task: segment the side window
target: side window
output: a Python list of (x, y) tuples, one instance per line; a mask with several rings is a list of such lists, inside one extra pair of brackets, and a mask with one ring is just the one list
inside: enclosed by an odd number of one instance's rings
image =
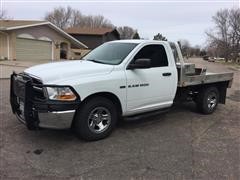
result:
[(151, 59), (151, 67), (159, 67), (168, 66), (168, 61), (166, 53), (164, 47), (161, 45), (148, 45), (144, 47), (135, 55), (134, 60), (136, 59), (145, 58)]

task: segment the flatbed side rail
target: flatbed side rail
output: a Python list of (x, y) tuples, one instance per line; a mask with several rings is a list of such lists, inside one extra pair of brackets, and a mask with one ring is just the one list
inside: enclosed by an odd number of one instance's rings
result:
[(229, 86), (228, 86), (230, 89), (233, 79), (233, 74), (232, 72), (229, 72), (225, 73), (209, 73), (201, 75), (187, 76), (182, 76), (182, 82), (180, 81), (178, 81), (178, 87), (185, 87), (195, 85), (207, 84), (214, 83), (229, 81)]

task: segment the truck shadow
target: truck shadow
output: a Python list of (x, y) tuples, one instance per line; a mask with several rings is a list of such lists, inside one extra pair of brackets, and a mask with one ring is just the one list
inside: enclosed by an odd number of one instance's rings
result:
[(228, 96), (226, 97), (229, 99), (236, 102), (240, 102), (240, 90), (235, 90), (233, 94), (231, 94)]
[[(170, 116), (174, 116), (183, 117), (180, 119), (184, 120), (186, 115), (186, 114), (193, 113), (193, 116), (196, 112), (198, 114), (194, 103), (189, 102), (187, 103), (181, 103), (175, 104), (166, 112), (160, 113), (156, 115), (149, 115), (148, 117), (140, 118), (136, 120), (131, 120), (121, 119), (117, 124), (115, 131), (118, 131), (118, 129), (134, 129), (148, 127), (150, 128), (157, 125), (161, 127), (162, 126), (170, 123), (174, 121), (179, 121), (179, 119), (173, 118)], [(57, 143), (67, 143), (72, 141), (73, 142), (88, 143), (76, 137), (74, 132), (71, 129), (67, 130), (45, 129), (40, 129), (42, 130), (28, 132), (31, 133), (30, 139), (32, 140), (34, 139), (38, 139), (38, 143), (40, 141), (45, 142), (45, 141)], [(24, 138), (30, 138), (28, 137), (30, 136), (26, 137)]]
[(158, 114), (150, 115), (147, 117), (141, 117), (135, 120), (128, 120), (124, 119), (124, 118), (119, 121), (117, 125), (117, 128), (126, 128), (128, 129), (141, 127), (146, 126), (150, 126), (156, 124), (162, 123), (162, 124), (167, 122), (167, 121), (171, 119), (172, 118), (167, 116), (168, 114), (172, 115), (175, 114), (179, 114), (179, 116), (184, 118), (186, 113), (200, 114), (198, 111), (194, 102), (185, 102), (183, 103), (175, 103), (167, 112), (163, 112)]

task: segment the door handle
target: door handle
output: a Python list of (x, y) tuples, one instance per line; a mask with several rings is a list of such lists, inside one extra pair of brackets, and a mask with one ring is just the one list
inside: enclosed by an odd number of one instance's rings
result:
[(166, 72), (161, 74), (164, 76), (171, 76), (172, 73), (168, 72)]

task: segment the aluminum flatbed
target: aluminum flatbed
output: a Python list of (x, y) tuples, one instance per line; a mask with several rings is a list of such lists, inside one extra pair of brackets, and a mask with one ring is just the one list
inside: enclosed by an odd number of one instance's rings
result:
[(178, 62), (177, 64), (178, 74), (180, 78), (178, 80), (178, 87), (184, 87), (198, 85), (216, 83), (221, 82), (225, 82), (227, 81), (232, 82), (233, 78), (233, 74), (232, 72), (228, 72), (218, 73), (207, 72), (207, 69), (203, 68), (195, 68), (195, 64), (187, 63), (185, 63), (181, 66)]

